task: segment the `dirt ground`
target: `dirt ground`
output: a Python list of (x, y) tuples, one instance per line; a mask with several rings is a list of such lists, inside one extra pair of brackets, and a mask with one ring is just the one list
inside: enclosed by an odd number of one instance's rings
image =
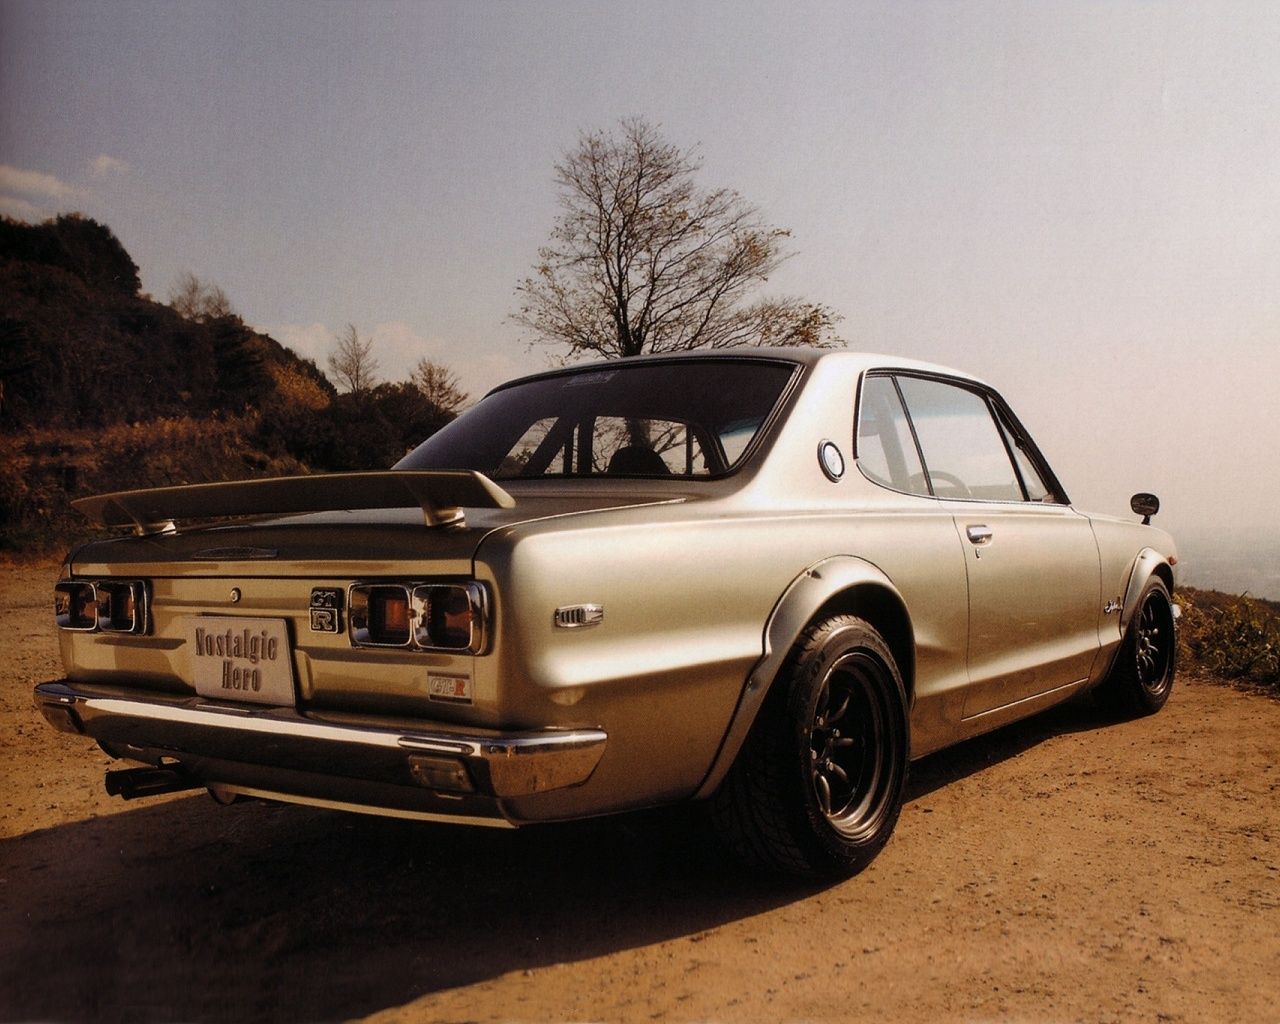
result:
[(129, 804), (104, 795), (100, 776), (110, 760), (86, 740), (53, 732), (31, 707), (31, 686), (58, 673), (48, 594), (56, 567), (0, 566), (0, 613), (7, 629), (0, 667), (0, 1014), (3, 1020), (196, 1021), (376, 1019), (382, 1021), (1276, 1021), (1280, 989), (1280, 702), (1184, 680), (1163, 713), (1139, 722), (1105, 723), (1087, 703), (1075, 703), (917, 763), (896, 837), (866, 873), (839, 886), (788, 889), (732, 870), (679, 812), (508, 832), (417, 824), (260, 803), (221, 808), (204, 796), (181, 795)]

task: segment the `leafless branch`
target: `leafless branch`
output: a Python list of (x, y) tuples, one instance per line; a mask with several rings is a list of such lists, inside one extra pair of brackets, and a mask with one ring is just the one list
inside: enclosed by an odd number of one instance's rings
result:
[(520, 304), (511, 319), (528, 329), (534, 342), (567, 347), (569, 355), (592, 354), (612, 357), (731, 345), (835, 345), (837, 314), (826, 306), (793, 299), (762, 300), (747, 305), (748, 296), (790, 256), (783, 248), (790, 232), (763, 224), (759, 211), (731, 189), (701, 190), (693, 180), (702, 166), (695, 150), (682, 150), (662, 139), (657, 127), (639, 118), (622, 120), (613, 131), (586, 132), (555, 168), (562, 212), (531, 274), (516, 285)]

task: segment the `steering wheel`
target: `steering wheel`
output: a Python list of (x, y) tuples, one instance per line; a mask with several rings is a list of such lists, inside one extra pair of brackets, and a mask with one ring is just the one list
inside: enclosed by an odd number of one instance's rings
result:
[[(939, 483), (945, 484), (957, 493), (937, 494), (935, 486), (935, 496), (944, 497), (970, 498), (972, 495), (964, 482), (956, 476), (945, 471), (929, 471), (929, 477), (935, 485)], [(916, 473), (911, 476), (909, 483), (910, 488), (913, 492), (920, 493), (928, 491), (928, 483), (924, 473)]]

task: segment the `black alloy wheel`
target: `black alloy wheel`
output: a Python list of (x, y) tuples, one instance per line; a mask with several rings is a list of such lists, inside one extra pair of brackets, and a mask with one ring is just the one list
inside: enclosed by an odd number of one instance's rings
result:
[(866, 867), (889, 839), (900, 813), (908, 766), (909, 728), (905, 687), (892, 654), (881, 635), (864, 619), (842, 614), (811, 625), (794, 645), (731, 771), (710, 804), (713, 823), (731, 850), (749, 866), (797, 876), (835, 878), (849, 877)]
[(1163, 699), (1172, 684), (1171, 668), (1174, 655), (1174, 627), (1171, 606), (1164, 596), (1153, 590), (1146, 597), (1137, 616), (1134, 648), (1135, 670), (1138, 683), (1155, 699)]
[(1173, 688), (1176, 671), (1177, 637), (1173, 603), (1166, 585), (1160, 577), (1152, 576), (1145, 584), (1135, 612), (1123, 639), (1110, 672), (1095, 691), (1096, 702), (1106, 711), (1119, 715), (1140, 716), (1155, 713), (1166, 703)]
[(892, 692), (883, 663), (867, 650), (855, 650), (832, 666), (821, 685), (810, 728), (809, 741), (813, 795), (831, 827), (850, 840), (864, 840), (873, 833), (887, 811), (894, 788), (896, 755), (890, 722), (892, 711), (884, 699)]

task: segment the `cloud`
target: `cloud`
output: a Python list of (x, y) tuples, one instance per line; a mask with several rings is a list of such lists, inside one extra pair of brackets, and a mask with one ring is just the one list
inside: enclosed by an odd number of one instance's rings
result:
[(119, 176), (125, 174), (130, 168), (129, 163), (104, 153), (93, 158), (89, 163), (90, 175), (95, 178), (101, 178), (109, 176)]
[(37, 171), (24, 170), (7, 164), (0, 164), (0, 190), (38, 197), (43, 199), (66, 200), (81, 198), (84, 193), (79, 189), (62, 181), (53, 175)]
[(9, 216), (34, 223), (52, 214), (51, 206), (84, 201), (88, 195), (84, 190), (62, 181), (54, 175), (38, 171), (27, 170), (7, 164), (0, 164), (0, 211)]
[(374, 353), (380, 364), (380, 377), (385, 380), (407, 380), (420, 359), (425, 358), (445, 367), (457, 375), (461, 389), (468, 393), (470, 402), (477, 401), (493, 387), (526, 371), (513, 358), (480, 350), (467, 351), (439, 336), (423, 335), (405, 321), (389, 321), (376, 324), (371, 333), (375, 342)]
[(275, 339), (302, 357), (314, 360), (319, 368), (324, 369), (327, 357), (335, 343), (335, 333), (323, 324), (317, 322), (309, 324), (256, 325), (255, 329)]
[(478, 354), (462, 366), (450, 366), (459, 376), (463, 389), (469, 393), (471, 403), (480, 400), (489, 390), (504, 382), (550, 367), (539, 365), (530, 365), (529, 360), (501, 352)]
[(380, 362), (384, 379), (395, 380), (408, 378), (417, 362), (424, 357), (436, 361), (440, 361), (438, 353), (444, 347), (441, 339), (428, 337), (421, 334), (405, 321), (386, 321), (375, 324), (371, 333), (375, 344), (374, 351)]
[(35, 223), (44, 219), (44, 213), (40, 208), (29, 202), (17, 197), (5, 195), (0, 195), (0, 213), (17, 220)]

